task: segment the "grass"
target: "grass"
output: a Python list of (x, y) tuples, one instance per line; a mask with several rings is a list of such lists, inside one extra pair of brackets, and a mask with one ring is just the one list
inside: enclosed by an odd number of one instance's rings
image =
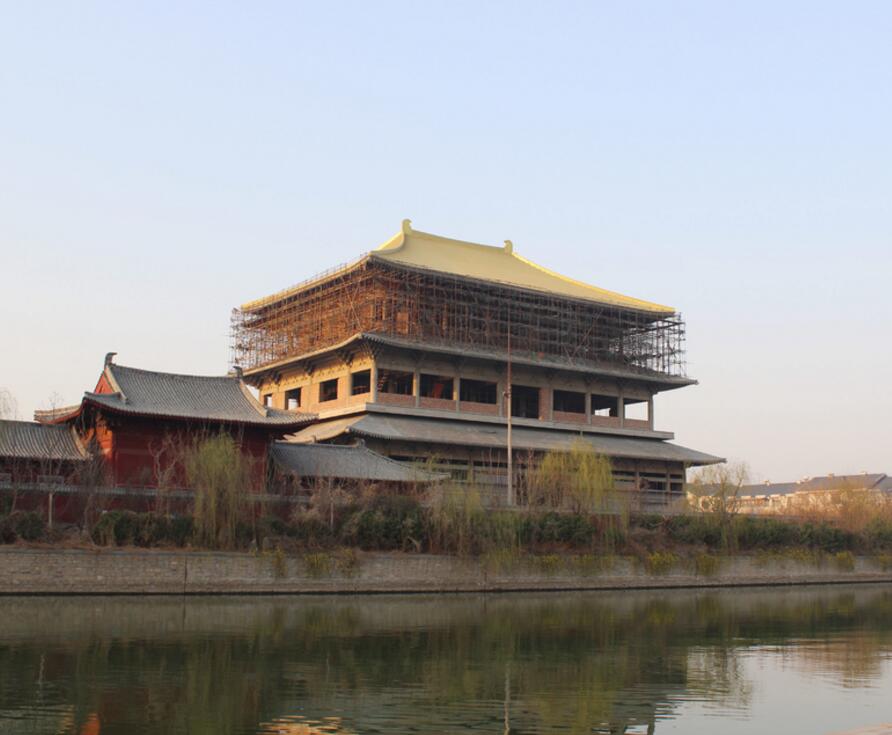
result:
[(693, 558), (694, 571), (697, 576), (710, 577), (716, 576), (720, 570), (722, 561), (721, 557), (707, 553), (699, 553)]
[(666, 574), (672, 570), (681, 560), (679, 556), (672, 552), (667, 552), (656, 551), (646, 555), (641, 561), (647, 573), (651, 575), (661, 575)]

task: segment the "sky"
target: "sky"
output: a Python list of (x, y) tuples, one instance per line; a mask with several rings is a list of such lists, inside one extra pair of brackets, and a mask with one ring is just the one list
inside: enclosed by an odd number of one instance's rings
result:
[(885, 2), (354, 2), (0, 2), (0, 386), (13, 395), (22, 419), (38, 408), (75, 402), (96, 383), (106, 351), (117, 351), (119, 364), (176, 372), (220, 375), (229, 368), (230, 309), (369, 251), (396, 233), (404, 217), (421, 230), (493, 245), (511, 238), (517, 253), (577, 279), (678, 308), (687, 320), (688, 372), (700, 385), (656, 396), (656, 428), (675, 431), (677, 443), (749, 464), (753, 480), (781, 481), (830, 472), (892, 471), (892, 340), (892, 4)]

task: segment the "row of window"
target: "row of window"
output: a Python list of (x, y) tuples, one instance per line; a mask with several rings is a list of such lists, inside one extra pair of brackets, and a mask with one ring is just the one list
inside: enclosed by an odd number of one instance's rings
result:
[[(540, 418), (541, 388), (514, 384), (511, 393), (512, 415), (517, 417)], [(496, 382), (462, 378), (460, 382), (459, 401), (494, 405), (498, 404), (498, 387)], [(412, 396), (413, 392), (413, 374), (409, 372), (383, 369), (378, 371), (377, 390), (381, 393)], [(450, 401), (455, 399), (455, 381), (453, 377), (421, 373), (419, 391), (422, 397), (441, 399)], [(553, 409), (559, 412), (585, 415), (586, 411), (586, 394), (582, 392), (554, 389), (553, 394)], [(619, 416), (619, 400), (617, 396), (591, 394), (591, 411), (594, 416), (615, 417)], [(363, 395), (371, 392), (371, 370), (367, 369), (350, 374), (350, 395)], [(318, 384), (318, 400), (321, 404), (338, 399), (339, 383), (337, 377)], [(626, 417), (647, 419), (647, 407), (644, 399), (624, 398)], [(302, 389), (298, 387), (285, 392), (285, 407), (291, 411), (302, 407)], [(265, 394), (264, 405), (271, 406), (272, 394)], [(628, 406), (638, 406), (639, 411), (629, 411)]]

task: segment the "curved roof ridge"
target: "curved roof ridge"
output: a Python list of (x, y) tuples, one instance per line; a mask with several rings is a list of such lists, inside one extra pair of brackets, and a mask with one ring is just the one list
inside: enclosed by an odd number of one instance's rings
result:
[[(494, 246), (442, 236), (411, 228), (411, 220), (403, 220), (402, 231), (371, 252), (371, 256), (395, 264), (441, 272), (456, 276), (494, 282), (570, 298), (581, 299), (626, 308), (673, 315), (677, 311), (672, 307), (629, 296), (580, 281), (533, 262), (515, 252), (513, 242), (506, 240), (504, 246)], [(430, 249), (430, 245), (439, 245), (458, 251), (451, 254)], [(420, 248), (412, 247), (415, 242)]]
[(544, 273), (549, 276), (559, 279), (569, 284), (597, 291), (608, 297), (620, 300), (628, 300), (640, 304), (642, 309), (660, 311), (675, 313), (675, 309), (672, 307), (625, 295), (621, 293), (583, 282), (568, 276), (566, 276), (534, 262), (513, 251), (508, 254), (512, 257)]
[(230, 423), (277, 426), (300, 426), (314, 421), (317, 415), (266, 407), (261, 404), (238, 375), (194, 375), (158, 371), (106, 363), (103, 373), (114, 392), (84, 392), (81, 404), (63, 411), (35, 413), (35, 418), (46, 423), (51, 423), (75, 419), (87, 404), (110, 410), (129, 414)]
[(129, 371), (146, 375), (163, 375), (168, 377), (189, 379), (194, 380), (198, 379), (203, 380), (215, 380), (238, 381), (239, 377), (232, 375), (201, 375), (185, 373), (170, 372), (159, 370), (151, 370), (129, 366), (121, 365), (117, 363), (112, 363), (107, 366), (111, 372), (113, 369)]

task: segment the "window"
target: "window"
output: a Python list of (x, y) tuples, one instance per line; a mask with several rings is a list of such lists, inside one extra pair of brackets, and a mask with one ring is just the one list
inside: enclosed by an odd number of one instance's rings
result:
[(648, 401), (645, 399), (629, 398), (624, 398), (624, 415), (626, 419), (648, 421)]
[(488, 404), (497, 404), (497, 384), (492, 382), (461, 378), (460, 383), (460, 400), (464, 402), (472, 402)]
[(563, 390), (553, 390), (553, 410), (569, 413), (585, 414), (585, 394), (580, 392), (567, 391)]
[(264, 394), (263, 397), (262, 401), (264, 406), (267, 407), (272, 407), (272, 400), (273, 396), (270, 392), (270, 394)]
[(424, 397), (452, 400), (454, 399), (454, 379), (450, 377), (425, 374), (421, 374), (420, 379), (420, 395)]
[(593, 416), (614, 417), (618, 417), (618, 397), (600, 394), (591, 394), (591, 410)]
[(396, 371), (392, 370), (379, 370), (378, 377), (378, 392), (404, 395), (412, 395), (413, 374), (409, 372)]
[(323, 382), (319, 384), (319, 403), (336, 400), (338, 396), (338, 379), (334, 378)]
[(298, 387), (285, 391), (285, 406), (287, 410), (295, 410), (301, 407), (302, 387)]
[(357, 395), (370, 393), (371, 381), (371, 370), (364, 370), (362, 371), (354, 372), (352, 375), (352, 380), (351, 395)]
[(511, 384), (511, 406), (512, 416), (523, 418), (539, 418), (540, 389), (535, 387), (518, 385)]

